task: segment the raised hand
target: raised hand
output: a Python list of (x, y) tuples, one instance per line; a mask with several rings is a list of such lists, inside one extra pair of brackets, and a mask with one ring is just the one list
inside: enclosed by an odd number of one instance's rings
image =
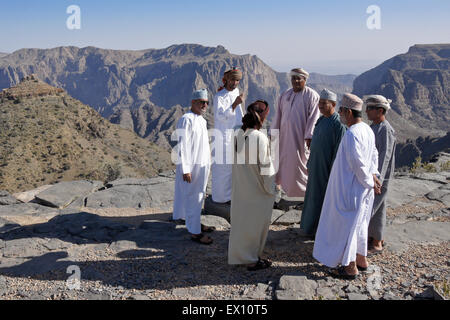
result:
[(232, 105), (233, 110), (235, 110), (235, 108), (239, 105), (243, 103), (243, 99), (244, 95), (242, 92), (235, 100), (233, 104)]

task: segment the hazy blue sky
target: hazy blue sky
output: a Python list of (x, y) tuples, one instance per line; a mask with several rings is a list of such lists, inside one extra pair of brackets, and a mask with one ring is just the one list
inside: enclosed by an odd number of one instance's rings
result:
[[(196, 43), (208, 46), (222, 45), (235, 54), (255, 54), (277, 71), (286, 71), (293, 67), (300, 66), (312, 71), (330, 74), (362, 72), (397, 54), (404, 53), (411, 45), (419, 43), (450, 43), (450, 0), (373, 0), (325, 1), (281, 0), (275, 1), (259, 0), (197, 1), (175, 0), (156, 1), (72, 0), (15, 0), (2, 2), (0, 24), (1, 35), (0, 52), (12, 52), (21, 48), (49, 48), (66, 45), (91, 46), (113, 49), (133, 49), (164, 48), (173, 44)], [(66, 27), (67, 7), (74, 4), (81, 8), (81, 30), (70, 30)], [(369, 5), (378, 5), (381, 10), (381, 30), (369, 30), (365, 24), (370, 15), (365, 11)]]

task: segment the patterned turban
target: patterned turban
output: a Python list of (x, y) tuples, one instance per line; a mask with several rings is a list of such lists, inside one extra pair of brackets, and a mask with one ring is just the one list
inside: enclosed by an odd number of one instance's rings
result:
[(204, 100), (208, 101), (208, 93), (206, 89), (202, 89), (195, 91), (192, 96), (192, 100)]
[(357, 96), (353, 94), (349, 93), (345, 93), (341, 101), (341, 107), (343, 107), (354, 110), (358, 111), (362, 111), (363, 101)]
[(320, 99), (323, 99), (331, 101), (337, 102), (337, 97), (336, 93), (333, 92), (325, 88), (325, 89), (322, 90), (320, 94)]
[(367, 107), (371, 107), (371, 106), (384, 108), (387, 112), (390, 108), (390, 103), (393, 101), (390, 99), (386, 99), (384, 96), (380, 95), (369, 95), (365, 97), (365, 103)]
[(296, 69), (292, 69), (290, 73), (290, 77), (297, 76), (305, 78), (305, 80), (308, 79), (309, 75), (309, 73), (305, 70), (301, 68), (294, 68)]
[(232, 69), (225, 72), (224, 74), (224, 78), (234, 80), (241, 80), (243, 76), (242, 71), (241, 71), (235, 67), (232, 68)]

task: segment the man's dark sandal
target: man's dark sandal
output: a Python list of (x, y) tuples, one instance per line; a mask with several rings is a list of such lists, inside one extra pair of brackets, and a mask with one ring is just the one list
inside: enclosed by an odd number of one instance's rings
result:
[(330, 269), (330, 273), (333, 277), (342, 279), (347, 280), (355, 280), (358, 276), (359, 274), (352, 275), (348, 274), (345, 270), (345, 267), (341, 266), (342, 267)]
[[(198, 243), (206, 245), (210, 245), (213, 241), (214, 240), (210, 238), (201, 233), (201, 234), (195, 236), (191, 236), (191, 240)], [(203, 240), (202, 242), (201, 238), (202, 239), (205, 237), (210, 240)]]
[(365, 272), (367, 271), (368, 267), (362, 267), (357, 265), (357, 267), (358, 271)]
[(201, 231), (203, 232), (210, 233), (216, 230), (216, 228), (212, 226), (206, 226), (202, 224), (201, 227)]
[(253, 266), (248, 266), (247, 269), (249, 271), (254, 271), (258, 270), (265, 269), (271, 266), (271, 262), (265, 259), (259, 259), (255, 265)]

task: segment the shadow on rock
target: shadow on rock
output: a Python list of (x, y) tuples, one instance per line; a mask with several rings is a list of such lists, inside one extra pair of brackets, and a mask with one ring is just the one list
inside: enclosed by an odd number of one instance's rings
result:
[[(190, 236), (185, 227), (168, 221), (146, 220), (137, 226), (126, 221), (135, 221), (138, 217), (121, 218), (120, 222), (111, 217), (104, 217), (84, 212), (57, 216), (46, 223), (24, 226), (0, 233), (0, 248), (4, 254), (0, 261), (0, 274), (6, 274), (16, 277), (29, 277), (41, 280), (66, 280), (71, 275), (67, 273), (68, 266), (75, 265), (80, 268), (82, 280), (102, 281), (106, 285), (123, 287), (127, 289), (156, 289), (161, 290), (197, 286), (267, 283), (271, 281), (277, 281), (284, 273), (310, 272), (310, 268), (276, 267), (249, 273), (244, 266), (231, 266), (227, 264), (227, 257), (229, 232), (226, 228), (212, 233), (214, 244), (207, 246), (201, 245), (190, 240)], [(313, 243), (301, 240), (292, 230), (270, 231), (265, 252), (272, 261), (310, 262), (314, 261), (310, 255)], [(297, 240), (300, 251), (292, 252), (292, 242)], [(217, 224), (223, 226), (222, 221)]]

